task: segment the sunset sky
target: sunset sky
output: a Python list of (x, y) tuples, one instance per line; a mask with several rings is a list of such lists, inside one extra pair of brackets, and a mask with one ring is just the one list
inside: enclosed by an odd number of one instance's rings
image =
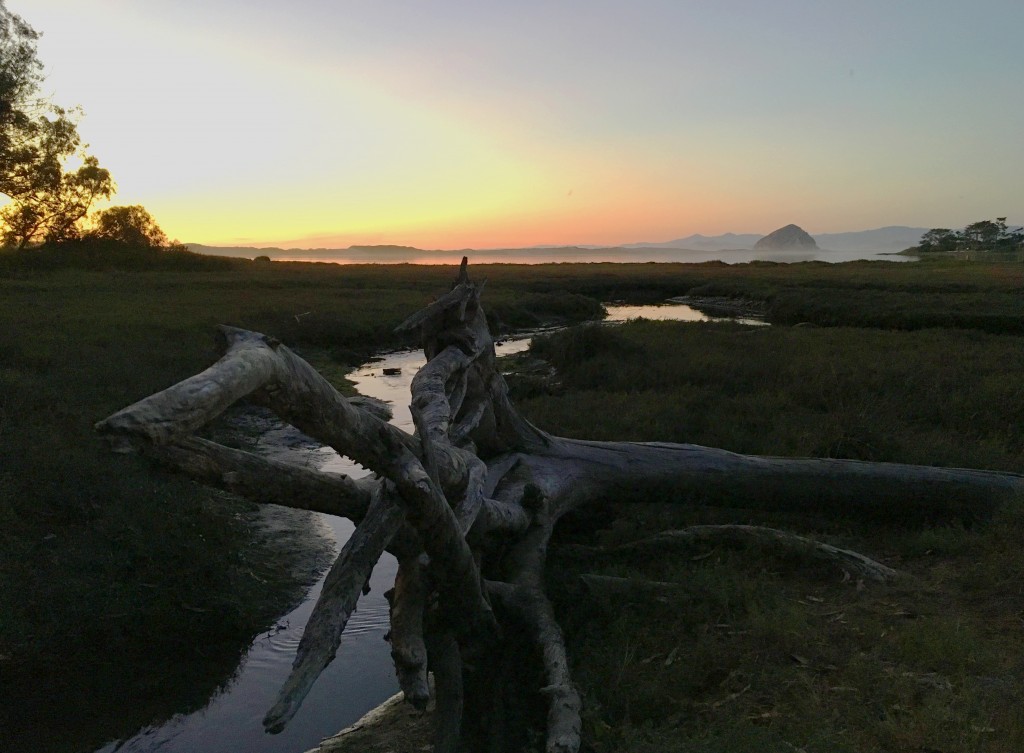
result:
[(38, 47), (54, 102), (85, 108), (80, 130), (120, 186), (115, 204), (144, 204), (170, 236), (184, 241), (220, 245), (324, 247), (387, 243), (443, 248), (662, 241), (694, 233), (767, 232), (793, 221), (814, 234), (896, 225), (957, 227), (997, 215), (1024, 222), (1023, 3), (1018, 0), (813, 0), (519, 1), (462, 0), (346, 2), (339, 0), (7, 0), (7, 6), (44, 34)]

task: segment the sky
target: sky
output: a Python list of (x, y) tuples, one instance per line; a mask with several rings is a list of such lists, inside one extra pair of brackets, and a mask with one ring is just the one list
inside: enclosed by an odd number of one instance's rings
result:
[(84, 108), (80, 131), (119, 186), (115, 204), (144, 204), (171, 238), (204, 244), (313, 248), (386, 243), (445, 249), (665, 241), (695, 233), (766, 233), (792, 221), (813, 234), (899, 225), (954, 228), (999, 216), (1024, 219), (1024, 59), (1020, 42), (1024, 5), (1020, 0), (764, 0), (518, 0), (287, 0), (6, 0), (6, 6), (44, 34), (38, 48), (48, 76), (44, 88), (56, 103)]

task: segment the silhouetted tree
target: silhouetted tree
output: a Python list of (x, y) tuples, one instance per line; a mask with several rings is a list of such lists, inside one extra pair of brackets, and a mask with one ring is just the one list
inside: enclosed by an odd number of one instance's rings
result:
[(1005, 218), (1000, 218), (996, 221), (986, 220), (976, 222), (966, 226), (962, 233), (964, 239), (973, 250), (993, 248), (1007, 230)]
[[(110, 197), (115, 185), (108, 171), (100, 167), (96, 158), (86, 155), (77, 127), (78, 110), (69, 110), (56, 106), (40, 93), (43, 74), (36, 48), (39, 33), (20, 17), (10, 12), (0, 0), (0, 192), (12, 201), (0, 214), (0, 230), (5, 244), (20, 247), (42, 240), (59, 241), (79, 235), (79, 222), (97, 199)], [(81, 160), (81, 166), (70, 173), (66, 165), (74, 156)]]
[(75, 172), (61, 172), (56, 180), (43, 182), (33, 190), (28, 190), (16, 197), (14, 202), (0, 211), (0, 222), (3, 228), (2, 237), (5, 245), (22, 248), (34, 242), (57, 243), (78, 238), (82, 233), (80, 224), (95, 201), (112, 196), (115, 187), (109, 171), (99, 166), (97, 158), (89, 156)]
[(955, 251), (959, 242), (957, 233), (951, 229), (941, 228), (935, 228), (925, 232), (917, 249), (923, 252), (946, 252)]
[(88, 233), (89, 237), (116, 241), (130, 246), (150, 248), (157, 248), (167, 246), (168, 238), (147, 210), (140, 204), (130, 206), (115, 206), (98, 213), (95, 219), (94, 226)]
[(12, 173), (19, 172), (14, 168), (22, 162), (19, 155), (21, 145), (30, 140), (36, 125), (34, 116), (40, 108), (36, 93), (42, 80), (42, 66), (36, 55), (36, 41), (39, 35), (23, 19), (9, 12), (0, 0), (0, 192), (10, 195), (12, 191)]
[(955, 231), (945, 228), (934, 228), (924, 233), (919, 244), (910, 250), (920, 253), (938, 252), (977, 251), (989, 252), (998, 251), (1014, 251), (1020, 249), (1024, 243), (1024, 230), (1018, 228), (1011, 230), (1007, 227), (1006, 217), (1000, 217), (995, 220), (984, 220), (967, 225), (962, 231)]

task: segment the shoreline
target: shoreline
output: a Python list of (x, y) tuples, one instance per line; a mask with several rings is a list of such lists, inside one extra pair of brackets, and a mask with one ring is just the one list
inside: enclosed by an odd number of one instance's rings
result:
[(733, 298), (725, 296), (697, 296), (684, 295), (671, 297), (667, 300), (673, 303), (684, 304), (709, 316), (719, 316), (739, 318), (754, 318), (766, 320), (768, 312), (768, 305), (766, 301), (743, 298)]
[(282, 597), (286, 591), (290, 592), (287, 599), (282, 598), (281, 615), (287, 614), (305, 598), (309, 590), (330, 566), (335, 552), (342, 542), (338, 542), (331, 531), (314, 512), (269, 504), (263, 504), (246, 516), (246, 524), (254, 538), (253, 545), (273, 559), (285, 558), (289, 564), (289, 577), (295, 584), (291, 589), (282, 589)]

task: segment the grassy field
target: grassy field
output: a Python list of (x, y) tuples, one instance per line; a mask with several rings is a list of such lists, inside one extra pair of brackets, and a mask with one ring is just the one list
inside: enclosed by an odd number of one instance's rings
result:
[[(1006, 752), (1024, 749), (1024, 560), (1018, 544), (1024, 529), (1024, 506), (969, 528), (956, 519), (924, 528), (802, 511), (774, 513), (742, 509), (747, 501), (711, 499), (638, 505), (615, 524), (562, 535), (561, 543), (608, 546), (699, 523), (751, 523), (808, 534), (879, 559), (906, 574), (892, 586), (865, 583), (833, 569), (757, 546), (701, 545), (654, 555), (557, 554), (549, 569), (574, 663), (585, 701), (585, 738), (591, 751), (801, 751)], [(1020, 338), (941, 328), (909, 333), (851, 328), (747, 328), (726, 324), (687, 325), (639, 321), (611, 329), (585, 327), (554, 334), (532, 348), (557, 367), (558, 379), (542, 391), (535, 382), (520, 406), (532, 420), (554, 433), (588, 438), (681, 441), (722, 447), (746, 453), (825, 456), (1024, 471), (1024, 349)], [(679, 584), (658, 597), (607, 602), (581, 594), (575, 578), (586, 573)]]
[(744, 453), (845, 458), (1024, 471), (1024, 348), (1019, 337), (958, 330), (934, 329), (906, 332), (846, 327), (747, 327), (730, 324), (686, 326), (671, 322), (636, 321), (616, 328), (589, 326), (566, 331), (535, 342), (532, 352), (556, 366), (560, 378), (548, 392), (519, 402), (525, 411), (557, 426), (559, 434), (593, 439), (662, 440), (710, 445)]
[[(0, 680), (6, 696), (0, 715), (0, 747), (19, 748), (30, 734), (35, 750), (79, 750), (198, 703), (229, 675), (240, 650), (299, 593), (292, 553), (253, 539), (252, 508), (152, 470), (138, 459), (110, 456), (92, 435), (92, 423), (120, 407), (200, 370), (216, 358), (213, 331), (218, 322), (256, 329), (277, 336), (337, 379), (374, 349), (398, 345), (392, 327), (449, 287), (454, 269), (205, 261), (198, 268), (70, 269), (0, 257)], [(1022, 265), (937, 262), (928, 264), (660, 265), (573, 264), (478, 267), (473, 276), (488, 279), (485, 302), (495, 327), (524, 327), (544, 321), (576, 321), (596, 315), (598, 300), (651, 301), (674, 295), (726, 295), (767, 301), (773, 319), (916, 330), (945, 310), (945, 329), (908, 332), (799, 327), (750, 334), (735, 328), (703, 328), (678, 336), (651, 326), (620, 330), (611, 346), (599, 338), (576, 372), (563, 362), (561, 391), (545, 388), (525, 405), (546, 429), (595, 437), (682, 439), (752, 451), (895, 459), (1021, 470), (1016, 335), (1024, 318)], [(620, 708), (591, 689), (587, 734), (606, 749), (661, 721)], [(914, 532), (947, 543), (970, 562), (996, 547), (991, 530)], [(776, 593), (775, 588), (833, 587), (798, 570), (757, 593)], [(940, 561), (960, 576), (957, 559), (934, 559), (941, 548), (910, 544), (921, 567)], [(616, 373), (595, 387), (595, 365), (604, 357)], [(692, 731), (695, 739), (714, 734), (710, 711)], [(738, 559), (765, 578), (775, 571), (746, 555)], [(601, 657), (584, 632), (576, 634), (581, 653)], [(682, 366), (675, 351), (692, 353), (684, 382), (673, 377)], [(982, 741), (1009, 740), (1002, 731), (978, 733)], [(847, 371), (851, 361), (867, 367), (877, 361), (874, 373)], [(643, 669), (665, 662), (642, 655), (634, 660)], [(870, 531), (871, 542), (892, 541), (887, 532)], [(750, 606), (741, 599), (728, 608), (747, 615)], [(915, 540), (912, 536), (893, 539), (893, 551)], [(624, 648), (609, 636), (608, 657)], [(1011, 566), (991, 560), (992, 573)], [(867, 545), (878, 554), (890, 544)]]

